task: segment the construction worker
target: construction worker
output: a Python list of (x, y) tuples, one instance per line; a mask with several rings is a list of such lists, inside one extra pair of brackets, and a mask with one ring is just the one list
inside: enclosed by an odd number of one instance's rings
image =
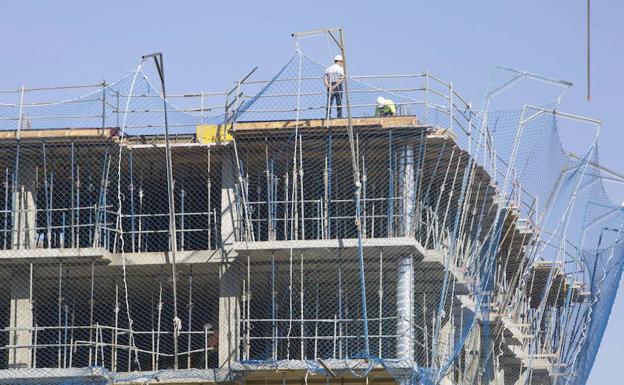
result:
[(336, 55), (334, 58), (334, 64), (330, 66), (325, 70), (324, 79), (324, 84), (327, 89), (326, 116), (326, 119), (329, 119), (331, 115), (331, 108), (335, 100), (337, 112), (337, 118), (342, 118), (342, 97), (344, 76), (343, 59), (342, 55)]
[(375, 116), (378, 117), (395, 116), (397, 111), (395, 103), (391, 99), (387, 99), (381, 96), (377, 97), (377, 106), (375, 112)]

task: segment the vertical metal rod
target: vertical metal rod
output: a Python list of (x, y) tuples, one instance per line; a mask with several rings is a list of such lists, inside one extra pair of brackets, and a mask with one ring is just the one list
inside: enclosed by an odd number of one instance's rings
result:
[(242, 299), (241, 297), (242, 304), (240, 325), (241, 331), (241, 335), (243, 340), (242, 344), (243, 350), (242, 355), (243, 353), (243, 360), (248, 360), (247, 352), (247, 348), (249, 345), (249, 341), (247, 340), (246, 329), (247, 320), (249, 316), (247, 314), (247, 280), (243, 279), (242, 282)]
[(333, 358), (335, 359), (338, 357), (336, 356), (337, 350), (337, 342), (338, 332), (338, 328), (337, 324), (338, 324), (337, 316), (338, 315), (334, 314), (334, 320), (333, 327), (334, 325), (333, 332)]
[(300, 255), (300, 337), (301, 341), (300, 350), (300, 360), (306, 360), (305, 347), (305, 338), (304, 315), (304, 265), (303, 252)]
[(292, 179), (292, 191), (291, 212), (292, 228), (291, 230), (293, 233), (291, 240), (297, 240), (299, 235), (299, 208), (297, 204), (299, 190), (297, 185), (299, 181), (298, 178), (298, 165), (297, 161), (298, 143), (298, 134), (296, 134), (295, 139), (294, 154), (293, 158)]
[(51, 209), (50, 194), (51, 192), (48, 180), (47, 165), (47, 156), (46, 145), (44, 142), (42, 145), (43, 159), (44, 181), (44, 190), (45, 194), (46, 210), (45, 214), (46, 218), (46, 224), (47, 242), (48, 248), (52, 248), (51, 231)]
[[(114, 326), (112, 342), (111, 351), (111, 370), (116, 373), (117, 369), (117, 350), (118, 334), (118, 330), (119, 322), (118, 324), (119, 316), (119, 300), (118, 296), (119, 292), (119, 287), (117, 282), (115, 282), (115, 296), (114, 319)], [(96, 350), (96, 357), (97, 355), (97, 348)], [(128, 354), (130, 355), (130, 351)]]
[[(20, 205), (18, 198), (19, 179), (20, 161), (20, 146), (19, 141), (16, 148), (16, 155), (15, 159), (13, 176), (12, 197), (12, 222), (17, 223), (20, 217), (19, 213)], [(13, 225), (12, 240), (12, 244), (15, 249), (20, 248), (20, 237), (19, 225), (17, 226)]]
[(285, 171), (284, 178), (284, 204), (283, 202), (284, 208), (284, 239), (292, 239), (292, 238), (288, 233), (288, 222), (289, 222), (288, 218), (289, 198), (288, 194), (289, 188), (289, 173)]
[(277, 360), (277, 348), (278, 344), (277, 337), (278, 333), (277, 331), (277, 327), (276, 314), (277, 316), (276, 307), (276, 289), (275, 285), (276, 277), (276, 273), (275, 256), (272, 252), (271, 259), (271, 308), (272, 330), (272, 356), (273, 360)]
[(180, 250), (184, 251), (185, 247), (185, 195), (185, 190), (183, 187), (180, 192)]
[(428, 323), (426, 314), (427, 310), (427, 303), (426, 292), (423, 292), (423, 322), (424, 338), (425, 360), (427, 366), (428, 368), (430, 364), (429, 359), (429, 351), (430, 351), (428, 335)]
[[(93, 350), (92, 344), (93, 340), (93, 333), (94, 311), (95, 299), (94, 295), (95, 283), (94, 279), (95, 277), (95, 263), (94, 259), (91, 263), (91, 276), (90, 293), (89, 308), (90, 306), (89, 315), (89, 366), (92, 366)], [(94, 353), (97, 354), (97, 351)]]
[(100, 346), (101, 358), (102, 366), (105, 366), (105, 358), (104, 353), (105, 343), (102, 342), (104, 341), (103, 334), (103, 328), (100, 328), (98, 324), (98, 326), (100, 337), (100, 341), (102, 341), (101, 345)]
[(106, 112), (106, 82), (104, 79), (101, 84), (102, 86), (102, 117), (101, 122), (102, 130), (104, 130), (106, 126), (106, 118), (105, 120)]
[[(214, 233), (217, 234), (217, 214), (216, 209), (213, 209), (213, 219)], [(219, 237), (215, 235), (215, 247), (219, 247), (222, 245), (218, 244), (218, 243), (220, 239)]]
[(425, 124), (429, 126), (429, 75), (430, 77), (428, 70), (425, 74)]
[(116, 127), (120, 128), (120, 91), (116, 89)]
[(99, 334), (98, 336), (99, 329), (99, 325), (96, 321), (95, 328), (95, 352), (94, 365), (97, 366), (98, 364), (98, 356), (99, 338)]
[(383, 357), (382, 353), (382, 338), (381, 338), (383, 330), (383, 319), (382, 321), (383, 313), (383, 253), (381, 250), (379, 253), (379, 287), (378, 291), (379, 303), (379, 310), (378, 314), (379, 318), (378, 329), (379, 334), (378, 345), (378, 357)]
[(273, 240), (272, 214), (272, 210), (271, 206), (272, 204), (271, 189), (272, 191), (271, 182), (272, 177), (269, 170), (268, 142), (268, 140), (265, 136), (264, 140), (265, 144), (265, 162), (266, 184), (266, 194), (267, 216), (267, 240)]
[(333, 136), (331, 128), (328, 135), (327, 150), (327, 182), (326, 203), (326, 207), (327, 215), (326, 213), (327, 223), (327, 238), (330, 239), (332, 238), (332, 197), (332, 189), (333, 167)]
[(177, 300), (177, 282), (176, 259), (177, 248), (174, 191), (173, 184), (173, 179), (172, 160), (168, 121), (167, 108), (164, 68), (164, 62), (162, 54), (158, 53), (153, 57), (160, 76), (164, 111), (165, 140), (166, 154), (166, 161), (167, 183), (169, 210), (170, 242), (172, 277), (174, 325), (173, 339), (174, 357), (174, 369), (178, 369), (178, 339), (181, 321), (178, 317)]
[(450, 88), (450, 103), (449, 101), (450, 109), (450, 122), (449, 127), (452, 132), (453, 128), (454, 114), (453, 110), (454, 90), (453, 84), (451, 81), (449, 86)]
[(277, 220), (278, 205), (276, 202), (278, 199), (278, 195), (279, 183), (278, 179), (275, 174), (275, 162), (273, 158), (271, 158), (270, 161), (271, 188), (271, 198), (272, 202), (273, 202), (271, 206), (273, 222), (272, 224), (273, 234), (273, 240), (277, 240), (277, 226), (278, 218)]
[(19, 142), (20, 139), (20, 135), (23, 124), (22, 125), (23, 115), (23, 104), (24, 100), (25, 88), (23, 85), (21, 88), (20, 98), (19, 111), (18, 125), (17, 128), (16, 137)]
[(60, 248), (64, 248), (65, 246), (66, 232), (66, 213), (62, 211), (61, 217), (62, 221), (61, 222), (61, 231), (59, 235), (59, 238)]
[(343, 358), (343, 324), (344, 320), (343, 313), (343, 301), (342, 268), (342, 262), (341, 264), (342, 256), (339, 250), (338, 275), (338, 307), (339, 329), (339, 334), (340, 338), (339, 339), (338, 358), (341, 359)]
[(251, 281), (251, 267), (250, 258), (251, 257), (247, 256), (247, 291), (248, 289), (247, 296), (247, 312), (246, 317), (247, 315), (246, 328), (246, 356), (248, 360), (250, 356), (251, 324), (251, 298), (252, 294)]
[(204, 327), (204, 368), (207, 369), (208, 369), (208, 324), (205, 324)]
[(392, 131), (391, 128), (388, 132), (388, 190), (387, 223), (387, 229), (388, 237), (392, 237), (394, 233), (393, 227), (394, 219), (394, 173), (393, 154), (392, 150), (393, 144)]
[(74, 333), (75, 327), (74, 329), (75, 321), (75, 305), (72, 306), (71, 326), (70, 333), (69, 354), (69, 368), (73, 368), (73, 362), (74, 342)]
[(142, 235), (143, 222), (142, 217), (143, 219), (143, 205), (144, 191), (141, 184), (139, 188), (138, 196), (139, 200), (138, 216), (138, 234), (137, 249), (139, 252), (142, 251), (142, 243), (143, 233)]
[(207, 183), (208, 211), (207, 209), (208, 215), (207, 221), (208, 227), (208, 249), (211, 250), (212, 248), (212, 229), (211, 218), (212, 212), (211, 214), (212, 208), (212, 196), (211, 192), (212, 188), (211, 175), (211, 147), (208, 147), (208, 160), (207, 179)]
[(65, 302), (64, 306), (64, 318), (63, 339), (63, 368), (67, 368), (67, 360), (68, 356), (67, 352), (68, 328), (68, 315), (69, 311), (67, 302), (66, 304)]
[(187, 342), (187, 368), (190, 369), (191, 367), (191, 348), (192, 314), (193, 304), (192, 297), (193, 287), (192, 264), (189, 268), (188, 283), (189, 287), (188, 302), (188, 326), (187, 331), (188, 329)]
[(108, 148), (104, 154), (102, 173), (100, 183), (100, 188), (98, 194), (98, 201), (94, 210), (94, 214), (95, 220), (93, 232), (93, 247), (107, 247), (101, 233), (101, 227), (106, 225), (107, 217), (106, 194), (108, 183), (108, 178), (111, 161), (111, 155), (109, 157)]
[[(35, 318), (34, 305), (34, 268), (33, 263), (29, 263), (29, 310), (32, 318)], [(31, 368), (36, 368), (36, 359), (34, 353), (31, 363)], [(35, 340), (33, 347), (36, 350), (36, 342)], [(29, 327), (33, 326), (31, 324)]]
[(361, 227), (362, 225), (362, 235), (365, 239), (367, 236), (367, 172), (364, 154), (361, 158), (362, 176), (362, 222)]
[(61, 368), (62, 356), (62, 330), (61, 332), (62, 324), (62, 303), (63, 305), (62, 291), (63, 279), (62, 281), (63, 271), (62, 259), (59, 263), (58, 293), (58, 332), (57, 339), (58, 343), (57, 360), (57, 364), (58, 368)]
[(155, 370), (158, 370), (159, 366), (160, 354), (160, 340), (161, 322), (161, 318), (163, 305), (162, 300), (163, 288), (162, 281), (160, 281), (159, 286), (159, 297), (158, 308), (157, 323), (156, 346), (156, 361)]
[(203, 124), (204, 112), (204, 93), (205, 92), (201, 91), (200, 96), (200, 125)]
[(88, 220), (88, 237), (89, 245), (93, 245), (94, 235), (94, 228), (93, 217), (95, 214), (96, 205), (93, 205), (93, 185), (91, 175), (89, 175), (89, 185), (88, 189), (89, 193), (88, 195), (89, 199)]
[(75, 187), (75, 150), (74, 141), (72, 140), (70, 145), (71, 159), (70, 163), (71, 175), (71, 184), (70, 188), (71, 190), (71, 194), (70, 225), (71, 231), (70, 238), (70, 247), (75, 248), (76, 246), (75, 225), (76, 227), (75, 214), (75, 194), (76, 196)]
[(32, 366), (33, 368), (37, 368), (37, 357), (38, 337), (38, 330), (37, 323), (35, 323), (34, 328), (34, 341)]
[(9, 170), (8, 166), (5, 170), (5, 182), (4, 217), (4, 223), (3, 230), (4, 228), (3, 239), (3, 250), (7, 250), (9, 236), (8, 223), (8, 218), (9, 214), (8, 210), (9, 206), (9, 190), (10, 192), (9, 185), (10, 187), (9, 178)]
[(305, 238), (305, 216), (304, 193), (304, 180), (303, 159), (302, 136), (300, 132), (299, 137), (299, 167), (300, 191), (300, 197), (301, 201), (300, 205), (301, 209), (301, 239), (304, 240)]
[(102, 200), (101, 211), (103, 215), (103, 219), (101, 223), (103, 227), (104, 238), (105, 242), (105, 247), (110, 250), (110, 233), (108, 223), (108, 187), (109, 183), (110, 167), (112, 160), (112, 155), (108, 155), (108, 160), (106, 170), (105, 177), (102, 194)]
[(314, 350), (314, 354), (313, 359), (315, 360), (319, 357), (318, 352), (318, 331), (319, 321), (318, 323), (319, 317), (319, 303), (320, 285), (321, 287), (320, 282), (315, 285), (316, 286), (315, 305), (315, 329)]
[(135, 187), (134, 183), (133, 166), (133, 152), (130, 147), (128, 156), (129, 160), (129, 176), (130, 180), (129, 187), (130, 202), (131, 236), (131, 248), (132, 252), (135, 252), (136, 225), (135, 207), (134, 196)]
[[(155, 336), (154, 313), (154, 295), (152, 292), (150, 295), (150, 321), (151, 331), (150, 335), (151, 339), (151, 370), (155, 370)], [(154, 276), (152, 279), (154, 282), (156, 279)]]
[(80, 166), (76, 164), (76, 200), (75, 204), (76, 210), (76, 224), (77, 226), (75, 230), (75, 236), (76, 240), (75, 247), (80, 247), (81, 245), (80, 238), (81, 240), (81, 228), (80, 213), (81, 209), (80, 202), (80, 190), (81, 186), (80, 181)]

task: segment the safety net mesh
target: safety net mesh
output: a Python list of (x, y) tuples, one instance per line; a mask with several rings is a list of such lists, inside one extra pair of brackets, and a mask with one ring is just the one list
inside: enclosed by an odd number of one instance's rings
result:
[(313, 373), (331, 383), (339, 378), (417, 383), (586, 383), (614, 301), (623, 266), (622, 230), (624, 211), (610, 201), (604, 189), (596, 139), (580, 157), (565, 153), (558, 132), (574, 118), (600, 131), (598, 122), (558, 112), (558, 103), (501, 111), (477, 110), (449, 84), (428, 73), (386, 77), (348, 76), (339, 88), (328, 90), (323, 80), (325, 66), (298, 51), (270, 81), (236, 85), (218, 114), (189, 113), (164, 99), (143, 73), (145, 63), (118, 81), (80, 98), (51, 103), (31, 103), (22, 89), (20, 103), (0, 103), (0, 177), (4, 182), (0, 194), (1, 293), (0, 382), (60, 383), (204, 380), (214, 382), (255, 380), (276, 383), (299, 382)]

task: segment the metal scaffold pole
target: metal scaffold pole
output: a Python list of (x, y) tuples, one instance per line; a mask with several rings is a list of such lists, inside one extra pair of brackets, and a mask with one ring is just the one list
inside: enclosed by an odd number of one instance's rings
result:
[(155, 53), (142, 56), (143, 60), (153, 58), (161, 81), (164, 115), (166, 167), (169, 214), (169, 247), (171, 255), (172, 280), (173, 302), (173, 327), (174, 369), (178, 369), (179, 365), (178, 348), (178, 337), (182, 326), (181, 321), (178, 316), (177, 301), (177, 277), (176, 262), (177, 242), (175, 213), (175, 209), (172, 162), (167, 110), (167, 101), (165, 84), (163, 54), (161, 53)]
[(360, 280), (361, 302), (364, 345), (364, 356), (370, 355), (366, 292), (365, 271), (363, 252), (362, 237), (363, 237), (361, 208), (362, 186), (358, 153), (358, 145), (356, 142), (353, 127), (349, 89), (349, 81), (344, 34), (343, 28), (338, 28), (331, 28), (302, 32), (293, 33), (291, 37), (298, 38), (325, 34), (329, 35), (339, 48), (343, 59), (344, 81), (344, 91), (346, 103), (347, 117), (347, 129), (350, 148), (355, 189), (354, 193), (355, 213), (355, 222), (358, 238), (359, 280)]

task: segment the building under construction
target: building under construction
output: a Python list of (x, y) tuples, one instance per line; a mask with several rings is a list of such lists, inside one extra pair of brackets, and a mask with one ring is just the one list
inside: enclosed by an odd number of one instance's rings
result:
[[(572, 120), (598, 132), (601, 122), (561, 111), (559, 101), (545, 105), (524, 104), (516, 110), (490, 111), (490, 102), (521, 81), (540, 81), (565, 91), (571, 84), (523, 71), (499, 67), (503, 79), (490, 85), (483, 107), (476, 109), (453, 85), (429, 73), (359, 77), (346, 72), (341, 107), (329, 104), (323, 78), (325, 66), (298, 50), (276, 76), (265, 82), (245, 75), (227, 92), (165, 95), (159, 79), (148, 80), (143, 69), (154, 64), (150, 56), (117, 82), (97, 84), (93, 88), (21, 89), (2, 92), (0, 108), (0, 284), (0, 383), (143, 383), (349, 384), (585, 384), (591, 370), (618, 286), (624, 260), (623, 237), (624, 211), (608, 199), (601, 182), (622, 177), (599, 166), (597, 142), (588, 144), (587, 153), (576, 156), (564, 152), (557, 132)], [(393, 100), (397, 112), (391, 116), (375, 117), (378, 96)], [(87, 95), (58, 101), (41, 100), (40, 95), (63, 91)], [(154, 56), (161, 72), (162, 57)], [(340, 107), (344, 118), (334, 118)]]

